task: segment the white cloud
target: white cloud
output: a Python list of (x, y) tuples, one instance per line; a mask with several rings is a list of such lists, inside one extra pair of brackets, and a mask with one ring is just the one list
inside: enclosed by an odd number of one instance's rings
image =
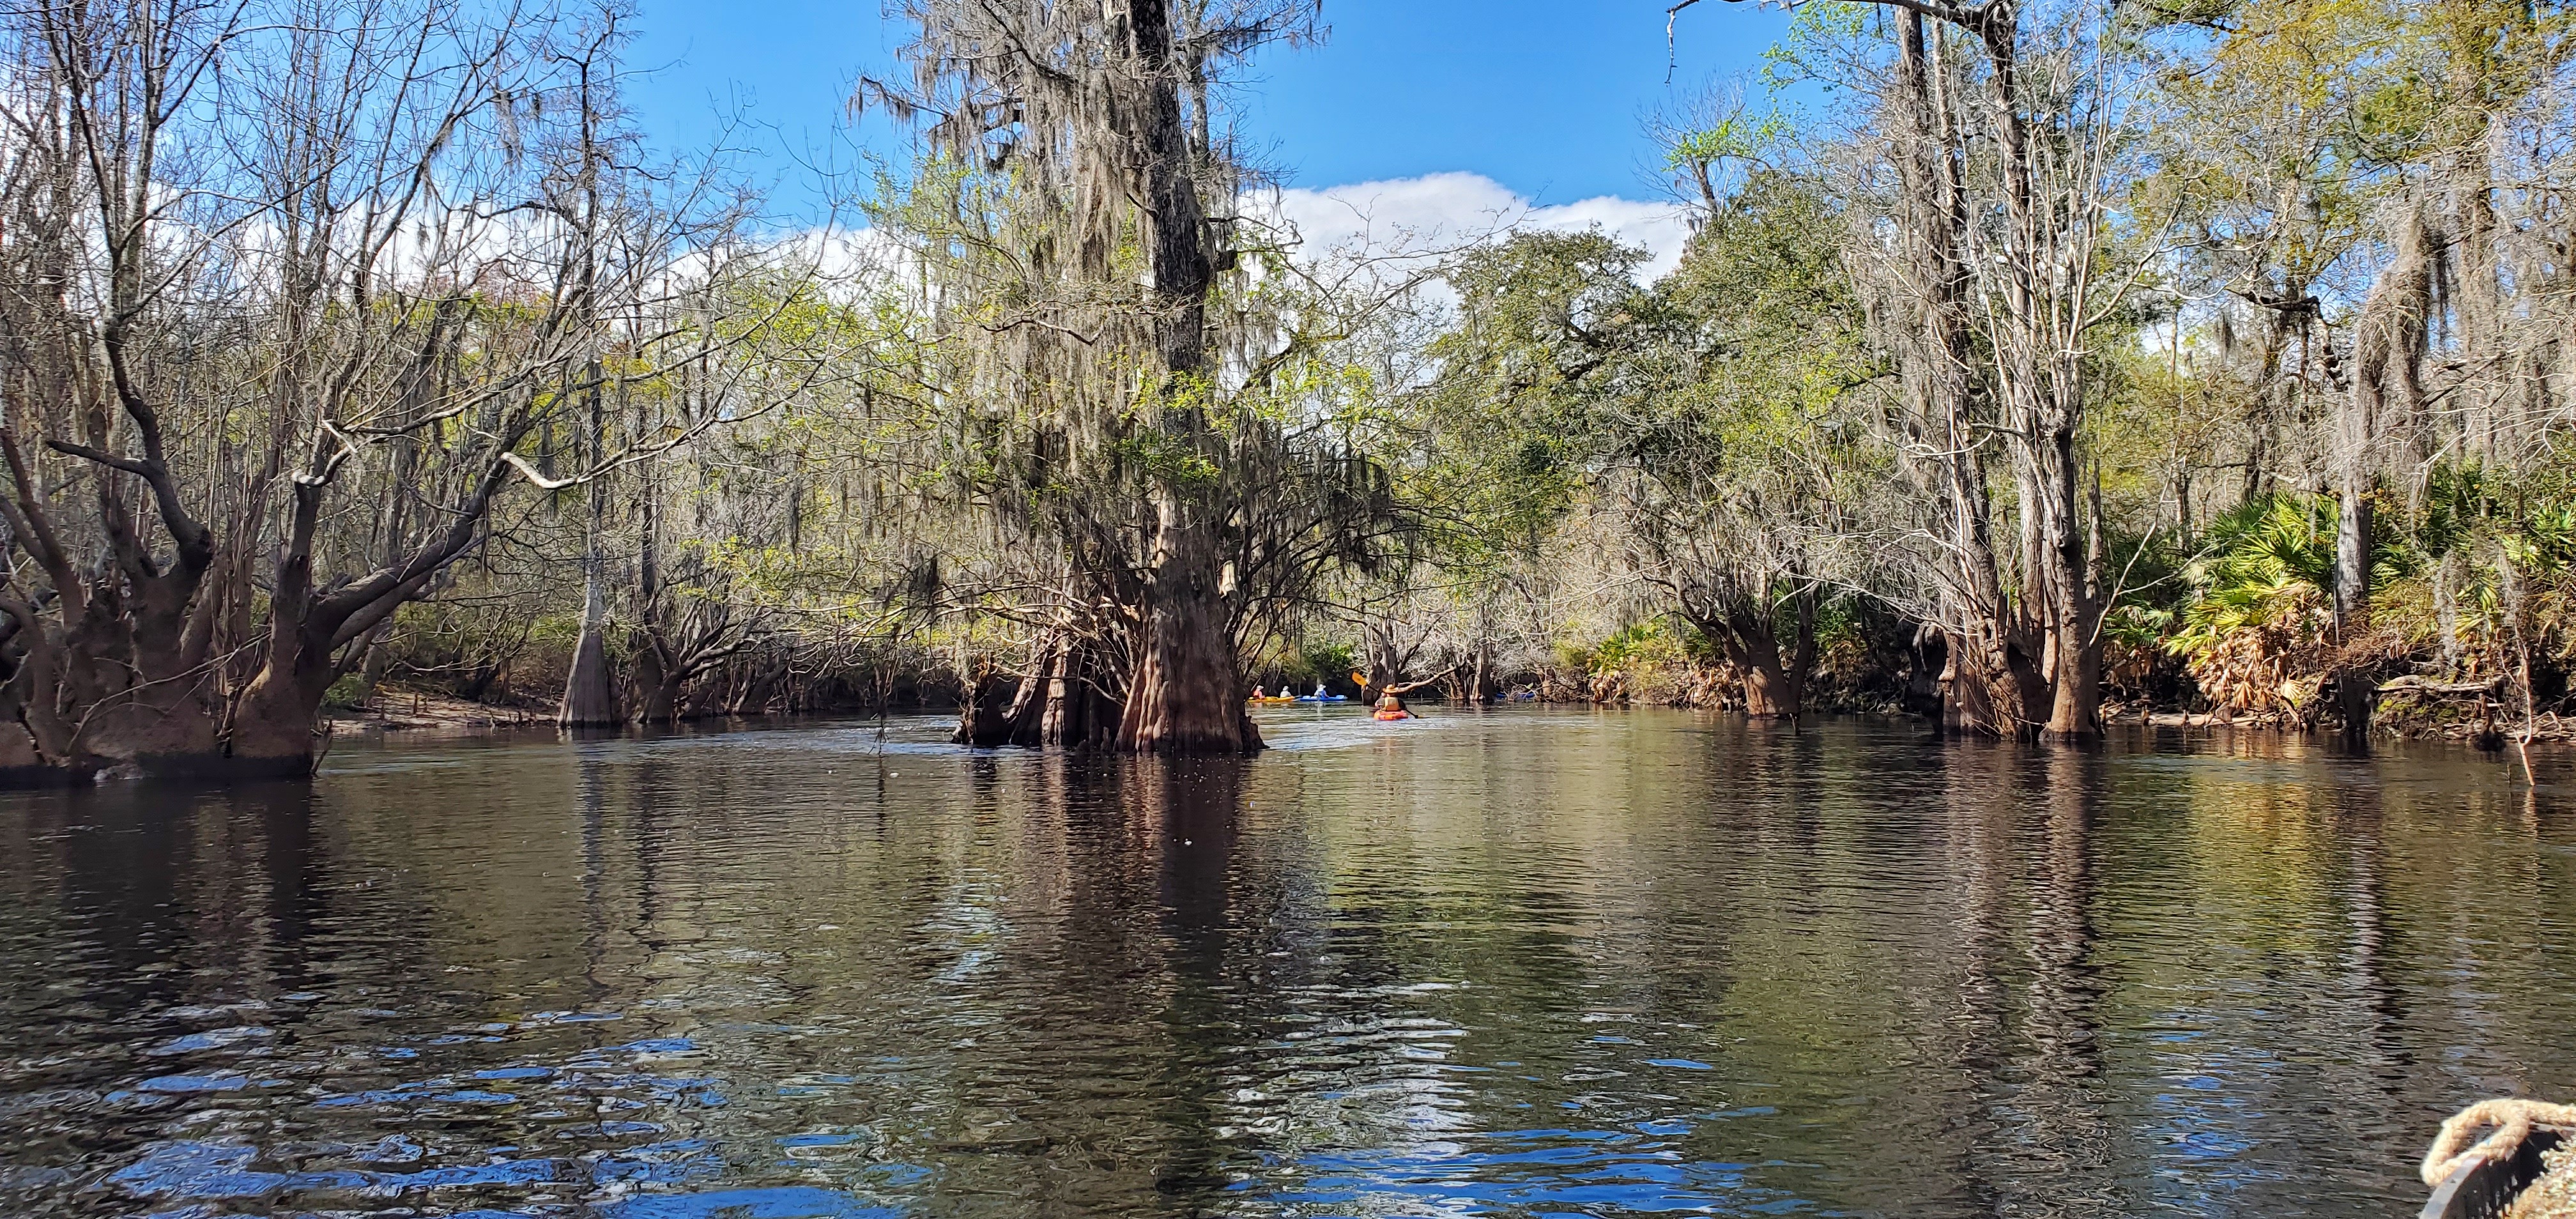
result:
[(917, 266), (911, 252), (887, 234), (872, 227), (837, 227), (808, 230), (771, 241), (771, 247), (827, 282), (835, 285), (908, 279)]
[[(1600, 229), (1649, 253), (1640, 275), (1651, 280), (1676, 266), (1690, 230), (1680, 206), (1603, 196), (1560, 205), (1539, 206), (1494, 180), (1475, 173), (1452, 172), (1315, 189), (1288, 188), (1241, 200), (1246, 217), (1266, 225), (1293, 227), (1299, 259), (1315, 262), (1336, 259), (1375, 264), (1350, 271), (1359, 279), (1393, 270), (1417, 274), (1445, 253), (1520, 231)], [(853, 298), (871, 291), (917, 292), (914, 256), (899, 242), (874, 228), (831, 228), (771, 234), (759, 249), (813, 272), (835, 293)], [(703, 272), (707, 260), (701, 255), (681, 261), (681, 271)], [(1424, 289), (1437, 299), (1449, 299), (1447, 286), (1435, 283)]]
[(1540, 206), (1488, 177), (1464, 171), (1314, 189), (1292, 188), (1277, 191), (1274, 200), (1262, 208), (1293, 224), (1301, 237), (1300, 254), (1316, 259), (1331, 254), (1384, 256), (1452, 249), (1520, 230), (1578, 230), (1598, 227), (1628, 244), (1643, 247), (1650, 255), (1642, 274), (1652, 279), (1676, 266), (1689, 233), (1686, 216), (1679, 206), (1602, 196), (1566, 204)]

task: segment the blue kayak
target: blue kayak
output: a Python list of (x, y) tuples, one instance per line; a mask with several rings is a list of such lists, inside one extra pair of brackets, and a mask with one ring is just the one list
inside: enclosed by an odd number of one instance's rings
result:
[(1346, 696), (1334, 695), (1306, 695), (1297, 697), (1295, 701), (1301, 703), (1340, 703), (1350, 701)]

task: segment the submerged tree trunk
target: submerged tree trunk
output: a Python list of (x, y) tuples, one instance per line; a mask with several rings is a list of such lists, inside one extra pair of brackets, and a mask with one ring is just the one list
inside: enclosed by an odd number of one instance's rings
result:
[(1800, 713), (1799, 700), (1795, 691), (1796, 681), (1786, 671), (1775, 644), (1766, 635), (1731, 648), (1740, 677), (1745, 714), (1758, 718), (1795, 719)]
[[(608, 628), (605, 591), (596, 575), (587, 577), (583, 620), (557, 722), (564, 727), (613, 726), (624, 722), (605, 643)], [(596, 552), (585, 565), (596, 571)]]
[(1815, 662), (1815, 595), (1810, 589), (1792, 596), (1785, 649), (1775, 609), (1765, 602), (1746, 602), (1735, 607), (1720, 621), (1702, 625), (1703, 632), (1718, 639), (1739, 679), (1746, 714), (1758, 718), (1795, 719), (1803, 712), (1805, 690)]
[(640, 701), (635, 721), (647, 725), (675, 723), (678, 718), (682, 689), (693, 673), (676, 657), (668, 639), (658, 540), (658, 485), (648, 470), (641, 479), (636, 603), (640, 620), (630, 635), (631, 668)]
[(2101, 587), (2102, 538), (2100, 524), (2101, 506), (2098, 484), (2092, 497), (2093, 527), (2088, 530), (2080, 526), (2072, 413), (2064, 415), (2065, 428), (2053, 437), (2048, 460), (2055, 494), (2047, 559), (2050, 568), (2049, 637), (2051, 704), (2043, 738), (2060, 743), (2095, 742), (2102, 734), (2100, 715), (2103, 642), (2100, 629), (2106, 594)]
[(1060, 666), (1065, 662), (1062, 641), (1051, 637), (1037, 645), (1030, 666), (1016, 681), (986, 668), (971, 683), (951, 742), (978, 748), (994, 748), (1006, 745), (1033, 747), (1046, 743), (1045, 734)]
[(2102, 734), (2100, 707), (2102, 668), (2102, 644), (2086, 618), (2073, 618), (2055, 623), (2052, 647), (2059, 664), (2053, 676), (2049, 717), (2044, 733), (2045, 739), (2061, 743), (2081, 743), (2097, 740)]
[[(495, 461), (441, 531), (419, 544), (402, 562), (327, 589), (315, 588), (312, 553), (327, 484), (320, 480), (297, 480), (285, 543), (273, 572), (266, 648), (258, 669), (233, 708), (224, 767), (235, 772), (276, 775), (308, 774), (316, 758), (316, 718), (329, 686), (346, 670), (348, 646), (375, 630), (403, 605), (420, 598), (438, 577), (476, 542), (484, 515), (511, 468)], [(333, 444), (327, 437), (317, 441), (317, 454)]]
[(1493, 646), (1490, 639), (1480, 637), (1474, 647), (1466, 687), (1466, 701), (1479, 705), (1494, 702), (1497, 696), (1492, 668)]
[(1049, 639), (1040, 649), (1037, 661), (1023, 677), (1005, 713), (1010, 744), (1033, 748), (1041, 743), (1045, 713), (1056, 670), (1062, 661), (1062, 649), (1058, 640)]
[(1944, 630), (1946, 665), (1941, 681), (1943, 727), (1956, 734), (2028, 739), (2037, 734), (2043, 712), (2051, 704), (2052, 692), (2042, 668), (2038, 642), (2033, 633), (2017, 623), (2010, 621), (1993, 625), (1994, 634), (1967, 634)]
[(1037, 744), (1062, 748), (1095, 748), (1114, 744), (1122, 710), (1121, 704), (1106, 693), (1112, 677), (1098, 642), (1071, 637), (1063, 648), (1046, 682), (1039, 720)]
[[(331, 681), (329, 665), (306, 659), (312, 654), (308, 644), (297, 648), (295, 659), (277, 668), (265, 670), (246, 692), (235, 710), (228, 770), (241, 774), (295, 777), (311, 771), (317, 743), (316, 718)], [(184, 765), (166, 769), (146, 764), (145, 772), (186, 773), (197, 768)]]
[(993, 748), (1009, 742), (1009, 730), (1007, 710), (1011, 686), (1004, 678), (987, 667), (970, 679), (961, 710), (958, 724), (950, 738), (952, 743), (975, 748)]

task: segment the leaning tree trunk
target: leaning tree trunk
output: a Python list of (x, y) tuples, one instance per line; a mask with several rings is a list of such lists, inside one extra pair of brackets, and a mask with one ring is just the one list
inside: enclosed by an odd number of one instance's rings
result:
[(419, 597), (474, 541), (493, 497), (508, 475), (509, 467), (496, 460), (444, 530), (418, 545), (403, 562), (325, 589), (315, 588), (312, 552), (326, 486), (321, 480), (297, 480), (285, 543), (272, 572), (267, 641), (257, 669), (233, 709), (224, 768), (233, 773), (284, 775), (309, 774), (316, 759), (316, 721), (325, 694), (342, 671), (342, 655), (351, 643), (375, 630), (403, 605)]

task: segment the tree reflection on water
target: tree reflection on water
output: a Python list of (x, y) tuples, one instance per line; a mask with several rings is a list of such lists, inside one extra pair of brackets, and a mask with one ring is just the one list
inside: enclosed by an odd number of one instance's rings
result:
[(2567, 966), (2575, 834), (2549, 789), (2526, 799), (2497, 764), (2440, 749), (2358, 762), (2306, 756), (2294, 739), (2132, 740), (2092, 753), (1926, 742), (1909, 726), (1836, 722), (1796, 729), (1671, 712), (1449, 714), (1390, 730), (1351, 714), (1295, 710), (1264, 725), (1279, 749), (1254, 761), (1144, 761), (956, 751), (925, 721), (891, 734), (829, 726), (567, 743), (537, 738), (342, 750), (316, 783), (207, 790), (132, 787), (10, 796), (0, 807), (0, 995), (17, 1042), (0, 1067), (0, 1210), (55, 1214), (479, 1211), (569, 1215), (1717, 1213), (2398, 1215), (2412, 1210), (2411, 1162), (2442, 1113), (2486, 1093), (2567, 1094), (2576, 1077), (2576, 991)]

